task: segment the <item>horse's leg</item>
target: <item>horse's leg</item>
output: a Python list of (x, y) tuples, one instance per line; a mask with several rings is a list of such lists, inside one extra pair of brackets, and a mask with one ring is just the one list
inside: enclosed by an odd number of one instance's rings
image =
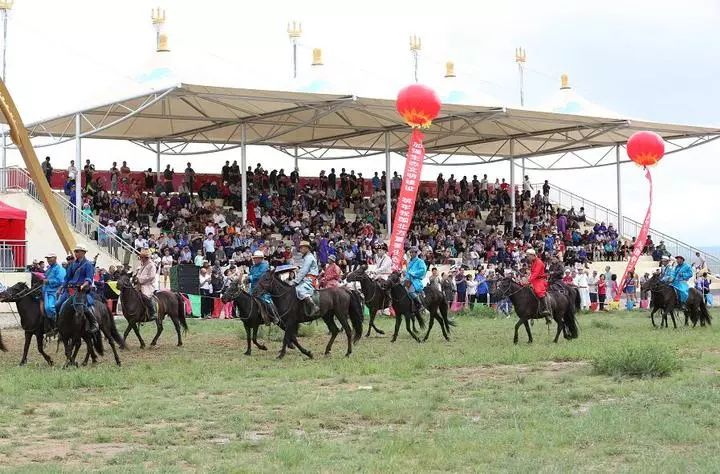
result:
[(277, 357), (279, 359), (281, 359), (285, 356), (288, 344), (292, 342), (297, 332), (298, 324), (294, 319), (289, 319), (286, 324), (285, 332), (283, 338), (283, 343), (280, 351)]
[[(83, 361), (81, 366), (86, 366), (89, 360), (92, 356), (92, 363), (95, 364), (98, 362), (97, 355), (94, 349), (93, 344), (94, 343), (93, 338), (94, 336), (87, 334), (81, 339), (85, 342), (86, 348), (86, 353)], [(101, 337), (99, 334), (95, 337)]]
[(347, 348), (346, 357), (350, 356), (352, 352), (352, 339), (353, 333), (351, 328), (348, 322), (348, 316), (346, 313), (345, 315), (338, 317), (341, 325), (346, 334), (347, 338)]
[(182, 334), (181, 328), (178, 317), (176, 314), (169, 314), (170, 317), (177, 334), (177, 347), (181, 347), (183, 345), (181, 332)]
[(159, 313), (155, 320), (156, 322), (157, 330), (156, 334), (151, 342), (151, 347), (156, 345), (158, 340), (160, 336), (163, 331), (163, 325), (164, 315), (161, 317)]
[(260, 343), (258, 343), (257, 338), (259, 327), (260, 326), (256, 324), (251, 330), (252, 330), (252, 341), (257, 348), (264, 351), (268, 349), (266, 346)]
[(293, 336), (291, 343), (303, 354), (309, 358), (313, 360), (313, 356), (312, 352), (306, 349), (302, 346), (299, 343), (297, 336)]
[[(674, 310), (670, 310), (670, 316), (673, 323), (674, 329), (677, 329), (677, 327), (675, 315)], [(667, 320), (666, 322), (666, 328), (667, 326)]]
[(559, 337), (562, 331), (563, 331), (564, 325), (563, 321), (558, 319), (554, 319), (557, 325), (557, 329), (555, 337), (553, 341), (554, 343), (558, 343)]
[(246, 335), (246, 343), (247, 347), (245, 352), (243, 354), (248, 356), (251, 355), (251, 348), (252, 330), (247, 320), (243, 320), (243, 323)]
[(77, 338), (72, 340), (74, 345), (71, 357), (71, 365), (75, 367), (79, 367), (76, 361), (77, 355), (81, 347), (82, 343), (82, 338)]
[(435, 316), (438, 320), (443, 336), (447, 340), (445, 341), (450, 341), (449, 336), (450, 330), (450, 326), (448, 321), (443, 317), (438, 307), (434, 309)]
[[(370, 324), (377, 334), (384, 335), (385, 333), (384, 331), (378, 328), (375, 324), (375, 318), (377, 314), (378, 311), (382, 311), (386, 308), (379, 308), (375, 307), (370, 309), (370, 316), (371, 314)], [(368, 329), (368, 334), (369, 336), (369, 331), (370, 327)]]
[(654, 328), (656, 328), (657, 327), (655, 322), (654, 319), (654, 315), (657, 309), (655, 308), (654, 307), (650, 314), (651, 321)]
[(339, 329), (335, 323), (333, 314), (331, 313), (323, 316), (323, 320), (325, 321), (327, 327), (330, 332), (330, 338), (326, 346), (324, 354), (329, 355), (331, 351), (333, 343), (339, 332)]
[(533, 340), (529, 323), (528, 324), (528, 320), (525, 320), (524, 323), (525, 327), (528, 337), (528, 343), (532, 343), (533, 341)]
[(519, 337), (518, 333), (520, 326), (523, 325), (523, 320), (521, 319), (519, 319), (515, 326), (514, 332), (514, 336), (513, 343), (517, 345)]
[(134, 321), (130, 324), (132, 324), (132, 328), (138, 339), (139, 340), (141, 349), (143, 349), (146, 347), (145, 343), (140, 334), (140, 333), (137, 322)]
[[(435, 318), (436, 315), (431, 311), (430, 314), (430, 320), (429, 322), (427, 331), (423, 339), (423, 341), (427, 341), (430, 333), (433, 327)], [(442, 322), (439, 322), (440, 326), (444, 326)], [(443, 334), (444, 332), (444, 327), (443, 329)]]
[(45, 353), (44, 348), (44, 336), (41, 330), (35, 334), (36, 338), (38, 352), (41, 354), (48, 364), (48, 365), (53, 366), (53, 360)]
[(66, 359), (66, 363), (65, 363), (63, 368), (67, 368), (71, 366), (72, 364), (72, 353), (74, 345), (74, 341), (73, 339), (71, 344), (71, 340), (64, 339), (62, 342), (63, 342)]
[(128, 323), (123, 335), (123, 340), (127, 342), (127, 337), (132, 329), (133, 326), (131, 322), (126, 318), (127, 323)]
[[(121, 366), (121, 361), (119, 357), (111, 331), (106, 327), (101, 324), (100, 329), (107, 340), (112, 349), (115, 361), (117, 366)], [(112, 315), (109, 316), (112, 318)]]
[[(421, 341), (416, 334), (414, 330), (411, 330), (410, 320), (410, 316), (406, 316), (405, 319), (406, 324), (406, 328), (407, 330), (416, 341), (416, 342), (421, 343)], [(414, 318), (412, 318), (413, 324), (414, 327)]]
[(366, 335), (366, 337), (370, 337), (371, 331), (374, 327), (375, 311), (374, 312), (372, 307), (370, 310), (369, 321), (369, 323)]
[(395, 311), (395, 324), (394, 333), (391, 339), (391, 341), (393, 344), (396, 340), (398, 336), (399, 330), (402, 320), (404, 316), (403, 314), (398, 312), (399, 311)]
[(26, 364), (27, 360), (28, 352), (32, 337), (32, 333), (26, 332), (25, 333), (25, 338), (23, 350), (23, 354), (19, 365), (22, 366)]

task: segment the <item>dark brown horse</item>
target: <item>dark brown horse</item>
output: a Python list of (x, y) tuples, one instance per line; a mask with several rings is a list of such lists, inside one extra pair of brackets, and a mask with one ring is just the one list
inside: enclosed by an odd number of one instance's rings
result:
[[(393, 308), (396, 314), (396, 320), (394, 333), (391, 342), (395, 342), (398, 334), (401, 323), (401, 318), (405, 317), (407, 330), (419, 343), (420, 341), (415, 334), (414, 325), (411, 331), (410, 324), (414, 317), (418, 317), (418, 321), (421, 328), (424, 328), (424, 321), (420, 315), (414, 311), (414, 307), (418, 304), (412, 300), (401, 280), (401, 276), (399, 272), (394, 272), (389, 277), (387, 282), (390, 287)], [(454, 326), (454, 322), (450, 321), (448, 317), (448, 306), (447, 301), (439, 288), (429, 285), (424, 288), (423, 293), (425, 294), (423, 302), (425, 308), (430, 312), (430, 319), (427, 331), (422, 341), (426, 341), (433, 327), (435, 319), (437, 320), (442, 332), (444, 338), (449, 341), (450, 326)]]
[[(126, 339), (131, 329), (134, 331), (140, 343), (141, 348), (145, 348), (145, 343), (140, 334), (138, 326), (139, 324), (151, 321), (148, 311), (140, 292), (134, 287), (130, 273), (119, 276), (117, 284), (120, 291), (120, 300), (123, 315), (128, 322), (128, 326), (125, 331), (124, 335)], [(185, 306), (181, 294), (168, 291), (160, 291), (154, 295), (157, 301), (157, 308), (155, 321), (157, 329), (156, 333), (150, 345), (155, 346), (163, 330), (163, 322), (166, 315), (171, 318), (177, 334), (177, 346), (183, 346), (182, 333), (186, 334), (188, 330), (185, 315)]]
[(8, 350), (6, 346), (5, 346), (3, 342), (2, 337), (1, 330), (0, 332), (0, 351), (3, 352), (7, 352)]
[(641, 286), (641, 291), (651, 291), (651, 321), (654, 327), (656, 327), (653, 314), (660, 309), (662, 316), (660, 327), (668, 327), (667, 316), (669, 313), (676, 329), (675, 310), (683, 310), (685, 317), (685, 325), (687, 326), (691, 320), (694, 328), (699, 322), (701, 326), (711, 325), (711, 317), (707, 309), (706, 303), (703, 294), (695, 288), (690, 288), (687, 300), (684, 307), (680, 304), (677, 292), (672, 286), (662, 281), (660, 274), (656, 273)]
[[(529, 321), (533, 319), (545, 319), (539, 313), (539, 301), (529, 286), (520, 284), (509, 276), (491, 281), (491, 294), (499, 300), (507, 297), (511, 300), (516, 313), (519, 319), (515, 326), (513, 343), (518, 344), (518, 328), (524, 325), (528, 336), (528, 344), (533, 342)], [(553, 318), (557, 325), (557, 331), (553, 342), (557, 343), (561, 332), (566, 339), (574, 339), (578, 337), (578, 329), (575, 314), (580, 308), (580, 297), (577, 288), (562, 284), (554, 284), (548, 292), (550, 300)]]
[[(271, 295), (285, 329), (282, 348), (277, 358), (284, 357), (287, 347), (293, 345), (305, 355), (312, 358), (312, 353), (301, 346), (297, 339), (299, 324), (321, 318), (326, 324), (331, 335), (325, 350), (325, 356), (331, 353), (332, 345), (340, 330), (335, 323), (334, 318), (338, 319), (347, 337), (347, 346), (346, 357), (352, 353), (352, 344), (362, 338), (363, 308), (362, 296), (358, 292), (344, 288), (327, 288), (319, 291), (319, 298), (320, 308), (317, 313), (310, 316), (306, 314), (305, 306), (296, 296), (295, 287), (284, 282), (271, 270), (264, 274), (257, 282), (252, 295), (257, 296), (267, 293)], [(352, 325), (351, 329), (348, 319)]]
[(242, 289), (238, 281), (233, 281), (223, 292), (221, 297), (223, 304), (233, 300), (235, 314), (243, 323), (245, 330), (247, 342), (247, 348), (244, 355), (251, 355), (251, 341), (259, 349), (264, 351), (267, 350), (266, 346), (257, 342), (258, 329), (264, 322), (261, 310), (262, 301), (260, 302), (258, 297), (251, 295)]
[(346, 281), (351, 282), (359, 282), (364, 296), (365, 305), (369, 308), (369, 324), (366, 337), (369, 337), (372, 329), (379, 334), (384, 335), (384, 331), (380, 330), (374, 323), (377, 312), (385, 309), (389, 307), (391, 303), (388, 291), (382, 288), (379, 283), (371, 278), (367, 273), (367, 265), (362, 265), (346, 276)]
[(44, 338), (47, 328), (45, 318), (40, 306), (42, 295), (42, 283), (36, 283), (31, 289), (25, 282), (19, 282), (0, 293), (0, 301), (9, 303), (12, 302), (16, 303), (20, 319), (21, 326), (24, 332), (25, 337), (23, 353), (20, 363), (21, 366), (27, 363), (29, 347), (34, 335), (36, 339), (38, 352), (40, 353), (48, 364), (52, 366), (53, 362), (49, 355), (44, 352)]

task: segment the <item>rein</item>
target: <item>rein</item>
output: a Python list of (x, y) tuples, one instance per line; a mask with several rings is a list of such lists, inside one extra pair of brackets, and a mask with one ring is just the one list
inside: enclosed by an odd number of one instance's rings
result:
[(13, 295), (8, 299), (4, 300), (4, 302), (15, 302), (42, 289), (43, 285), (41, 284), (42, 285), (35, 286), (17, 294)]

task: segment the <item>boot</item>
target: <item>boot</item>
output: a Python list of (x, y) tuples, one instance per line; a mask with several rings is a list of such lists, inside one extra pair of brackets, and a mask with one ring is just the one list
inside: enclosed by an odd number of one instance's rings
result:
[(94, 334), (98, 332), (99, 328), (97, 320), (95, 317), (94, 312), (91, 308), (86, 308), (85, 314), (88, 327), (87, 329), (89, 333)]
[(306, 316), (311, 317), (319, 311), (319, 309), (317, 305), (313, 302), (312, 297), (309, 297), (304, 300)]
[(149, 298), (145, 299), (145, 303), (147, 311), (148, 317), (148, 321), (152, 321), (156, 319), (156, 311), (154, 306), (150, 300)]
[(547, 296), (540, 299), (539, 306), (539, 315), (545, 317), (547, 323), (549, 324), (552, 317), (550, 305)]

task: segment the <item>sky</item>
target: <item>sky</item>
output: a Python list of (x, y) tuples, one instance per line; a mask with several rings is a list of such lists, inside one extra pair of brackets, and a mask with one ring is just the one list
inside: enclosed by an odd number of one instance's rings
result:
[[(324, 91), (391, 98), (413, 79), (408, 39), (412, 33), (422, 38), (418, 78), (442, 94), (450, 89), (461, 90), (472, 104), (519, 106), (519, 80), (513, 52), (520, 45), (527, 51), (525, 82), (526, 107), (549, 110), (557, 100), (561, 73), (568, 73), (573, 90), (591, 104), (620, 116), (683, 124), (720, 126), (715, 110), (720, 109), (720, 88), (716, 88), (720, 53), (716, 25), (720, 23), (720, 2), (715, 0), (582, 2), (558, 0), (530, 1), (366, 1), (362, 2), (296, 1), (245, 2), (220, 0), (110, 1), (84, 0), (17, 0), (10, 14), (7, 50), (7, 84), (26, 123), (129, 96), (157, 85), (140, 82), (140, 77), (163, 63), (171, 66), (174, 82), (272, 89), (301, 89), (319, 78), (325, 85)], [(720, 224), (713, 213), (720, 142), (669, 156), (652, 170), (655, 186), (652, 227), (697, 246), (720, 245)], [(606, 167), (591, 170), (530, 172), (532, 182), (547, 180), (607, 207), (617, 207), (616, 168)], [(131, 143), (83, 140), (83, 159), (90, 158), (100, 169), (125, 159), (134, 170), (154, 166), (155, 156)], [(641, 169), (631, 164), (622, 166), (623, 213), (641, 221), (647, 206), (647, 185)], [(509, 164), (445, 169), (425, 165), (424, 179), (434, 179), (438, 172), (509, 178)], [(170, 53), (158, 58), (149, 12), (155, 6), (166, 8)], [(301, 21), (304, 32), (299, 45), (299, 79), (291, 80), (291, 50), (285, 27), (292, 20)], [(291, 159), (270, 149), (252, 147), (248, 152), (248, 163), (263, 162), (266, 166), (292, 168)], [(196, 171), (218, 171), (226, 159), (240, 159), (238, 150), (192, 159)], [(75, 150), (72, 143), (37, 150), (40, 156), (50, 155), (56, 167), (66, 167)], [(368, 174), (383, 167), (382, 158), (346, 161), (336, 165)], [(300, 162), (301, 174), (314, 175), (330, 163)], [(452, 86), (443, 78), (445, 61), (454, 60), (457, 75)], [(311, 69), (311, 50), (322, 47), (325, 66)], [(163, 161), (181, 170), (187, 159), (164, 157)], [(394, 155), (391, 169), (402, 173), (404, 158)], [(9, 164), (20, 164), (20, 157), (14, 151), (8, 155)]]

